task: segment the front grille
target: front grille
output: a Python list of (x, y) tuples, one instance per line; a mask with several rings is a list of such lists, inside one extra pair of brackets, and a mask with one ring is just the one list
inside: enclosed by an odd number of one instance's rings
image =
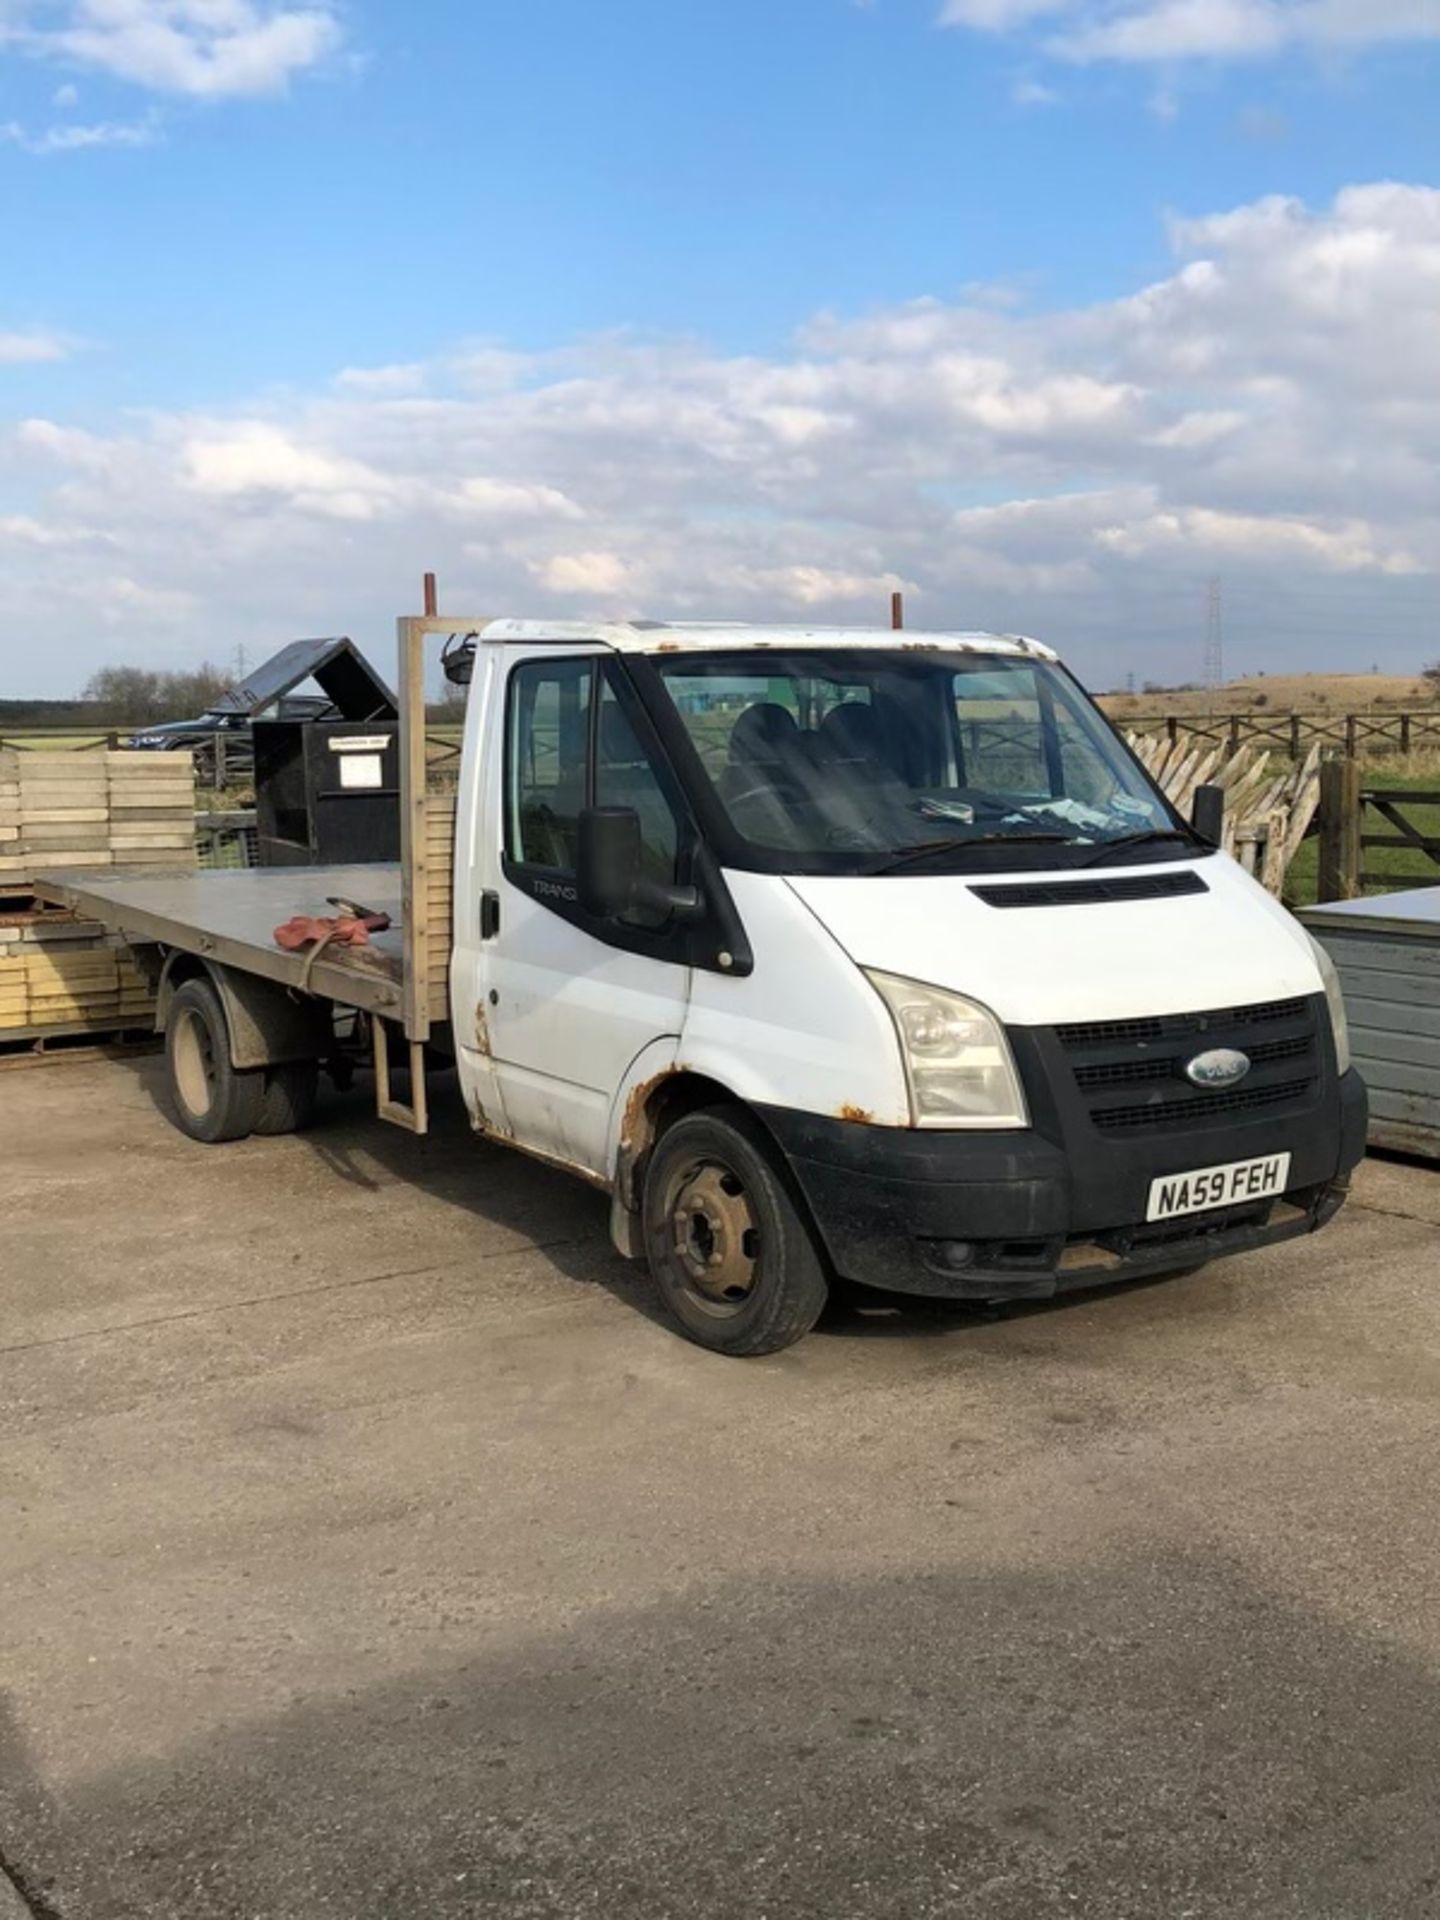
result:
[[(1203, 1129), (1225, 1119), (1300, 1111), (1314, 1098), (1322, 1068), (1319, 1028), (1313, 1001), (1298, 998), (1202, 1012), (1069, 1024), (1055, 1031), (1088, 1122), (1107, 1136)], [(1251, 1062), (1248, 1078), (1236, 1088), (1213, 1091), (1195, 1088), (1186, 1078), (1186, 1067), (1196, 1054), (1221, 1046), (1243, 1051)]]
[(1215, 1011), (1062, 1025), (1055, 1030), (1066, 1049), (1099, 1046), (1114, 1042), (1193, 1038), (1211, 1034), (1218, 1027), (1276, 1024), (1305, 1018), (1309, 1004), (1303, 997)]
[(1313, 1084), (1309, 1078), (1262, 1086), (1248, 1087), (1233, 1092), (1092, 1109), (1092, 1120), (1102, 1131), (1115, 1132), (1161, 1128), (1170, 1129), (1205, 1123), (1222, 1115), (1264, 1110), (1302, 1100)]
[(969, 890), (991, 907), (1006, 909), (1030, 908), (1122, 902), (1207, 893), (1209, 889), (1202, 877), (1191, 869), (1157, 874), (1090, 879), (1081, 881), (1066, 880), (973, 886)]
[[(1184, 1068), (1193, 1051), (1187, 1049), (1177, 1053), (1075, 1067), (1075, 1080), (1082, 1091), (1092, 1091), (1125, 1085), (1144, 1084), (1161, 1078), (1168, 1073), (1179, 1079), (1184, 1079)], [(1290, 1038), (1248, 1045), (1245, 1050), (1253, 1068), (1308, 1056), (1314, 1041), (1304, 1034)]]

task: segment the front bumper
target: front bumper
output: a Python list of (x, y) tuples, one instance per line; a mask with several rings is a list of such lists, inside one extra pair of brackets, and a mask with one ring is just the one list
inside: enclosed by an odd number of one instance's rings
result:
[[(1064, 1291), (1185, 1269), (1209, 1260), (1316, 1231), (1338, 1212), (1365, 1147), (1367, 1103), (1363, 1084), (1354, 1070), (1328, 1082), (1312, 1110), (1283, 1119), (1259, 1118), (1127, 1141), (1065, 1145), (1036, 1129), (994, 1134), (877, 1128), (779, 1108), (761, 1109), (805, 1197), (835, 1270), (842, 1277), (887, 1290), (961, 1300), (1043, 1299)], [(1150, 1225), (1143, 1224), (1150, 1181), (1158, 1176), (1280, 1152), (1292, 1154), (1290, 1185), (1283, 1197)]]

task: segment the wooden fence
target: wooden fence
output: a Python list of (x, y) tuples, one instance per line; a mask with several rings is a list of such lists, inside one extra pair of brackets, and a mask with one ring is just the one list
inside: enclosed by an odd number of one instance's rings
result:
[(1319, 815), (1320, 849), (1318, 896), (1321, 901), (1356, 898), (1371, 890), (1394, 890), (1398, 882), (1396, 872), (1378, 873), (1367, 862), (1366, 854), (1382, 850), (1422, 856), (1410, 881), (1415, 885), (1440, 884), (1440, 837), (1414, 816), (1420, 810), (1440, 809), (1440, 790), (1375, 788), (1364, 785), (1360, 768), (1352, 761), (1336, 760), (1322, 767)]
[(1273, 894), (1280, 898), (1290, 868), (1312, 828), (1321, 790), (1321, 749), (1315, 744), (1300, 763), (1282, 763), (1276, 771), (1273, 752), (1257, 745), (1243, 745), (1233, 754), (1223, 745), (1168, 741), (1165, 735), (1130, 736), (1127, 742), (1178, 812), (1188, 819), (1195, 815), (1197, 793), (1204, 787), (1223, 795), (1222, 845)]
[(72, 727), (27, 727), (8, 732), (0, 731), (0, 750), (28, 750), (89, 752), (121, 749), (126, 738), (136, 729), (107, 730)]
[(1165, 736), (1173, 746), (1186, 736), (1216, 746), (1233, 756), (1243, 745), (1259, 745), (1286, 753), (1292, 761), (1301, 762), (1314, 747), (1339, 751), (1346, 759), (1389, 754), (1405, 755), (1424, 750), (1440, 751), (1440, 709), (1388, 713), (1366, 712), (1341, 715), (1318, 711), (1282, 713), (1249, 712), (1224, 714), (1112, 715), (1113, 720), (1128, 733), (1144, 737)]

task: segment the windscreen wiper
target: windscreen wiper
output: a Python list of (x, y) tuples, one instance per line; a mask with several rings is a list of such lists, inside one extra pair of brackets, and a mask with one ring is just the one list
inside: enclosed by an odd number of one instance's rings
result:
[(1074, 844), (1073, 836), (1063, 833), (1041, 831), (1005, 834), (970, 835), (926, 842), (901, 849), (881, 863), (866, 869), (867, 875), (882, 875), (895, 871), (927, 856), (966, 849), (1014, 844), (1057, 843)]
[(1092, 866), (1100, 863), (1111, 855), (1130, 848), (1167, 841), (1180, 841), (1191, 847), (1211, 850), (1209, 844), (1191, 831), (1178, 829), (1150, 829), (1103, 842), (1088, 857), (1077, 862), (1078, 866)]

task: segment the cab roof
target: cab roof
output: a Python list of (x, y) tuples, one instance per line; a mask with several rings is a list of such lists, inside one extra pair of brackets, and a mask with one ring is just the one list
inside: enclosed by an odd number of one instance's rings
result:
[(504, 618), (489, 620), (482, 629), (483, 641), (490, 644), (597, 645), (625, 653), (713, 652), (764, 649), (790, 650), (807, 649), (934, 650), (1057, 659), (1054, 650), (1028, 637), (976, 631), (929, 631), (906, 629), (727, 623), (668, 623), (648, 621), (602, 622), (548, 621)]

